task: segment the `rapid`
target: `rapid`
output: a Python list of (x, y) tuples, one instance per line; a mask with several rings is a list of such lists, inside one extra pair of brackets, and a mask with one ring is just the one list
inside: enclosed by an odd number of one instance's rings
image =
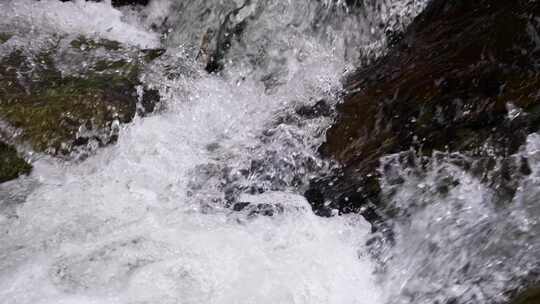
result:
[[(409, 168), (398, 161), (400, 155), (389, 155), (382, 160), (383, 188), (388, 194), (388, 200), (404, 213), (394, 221), (395, 245), (375, 249), (367, 244), (373, 237), (370, 224), (357, 213), (326, 218), (316, 216), (302, 195), (311, 180), (337, 165), (321, 158), (317, 150), (334, 118), (333, 107), (341, 101), (343, 77), (352, 69), (385, 52), (385, 31), (402, 29), (423, 9), (425, 1), (366, 1), (363, 5), (337, 0), (214, 0), (154, 0), (146, 7), (112, 7), (111, 3), (14, 0), (0, 2), (0, 26), (18, 28), (21, 33), (9, 42), (34, 48), (53, 35), (85, 35), (116, 40), (135, 48), (165, 48), (165, 54), (147, 66), (141, 81), (160, 92), (162, 105), (157, 112), (120, 127), (119, 141), (82, 160), (66, 161), (36, 154), (33, 174), (0, 186), (0, 237), (0, 303), (128, 303), (132, 304), (201, 303), (263, 303), (328, 304), (443, 303), (452, 298), (483, 304), (503, 297), (502, 292), (517, 273), (524, 276), (538, 265), (539, 253), (540, 209), (528, 203), (540, 192), (540, 136), (532, 134), (520, 153), (527, 155), (532, 174), (523, 180), (511, 207), (502, 211), (491, 205), (493, 192), (455, 163), (463, 155), (434, 156), (422, 170)], [(234, 30), (241, 23), (241, 30), (222, 52), (223, 66), (216, 74), (207, 71), (205, 37), (218, 34), (223, 26)], [(229, 208), (235, 202), (279, 204), (272, 217)], [(329, 106), (329, 114), (305, 119), (297, 111), (321, 101)], [(458, 183), (442, 196), (437, 189), (451, 178)], [(396, 176), (406, 181), (396, 186), (391, 182)]]

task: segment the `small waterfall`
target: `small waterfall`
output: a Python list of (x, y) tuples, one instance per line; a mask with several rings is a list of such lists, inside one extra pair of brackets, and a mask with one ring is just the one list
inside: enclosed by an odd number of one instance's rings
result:
[[(320, 157), (317, 151), (335, 115), (334, 108), (341, 100), (343, 77), (351, 70), (385, 53), (392, 34), (403, 30), (428, 2), (423, 0), (380, 0), (358, 1), (328, 0), (152, 0), (148, 6), (113, 7), (107, 2), (10, 0), (0, 3), (0, 28), (15, 35), (0, 47), (0, 58), (17, 47), (30, 51), (54, 45), (59, 49), (54, 58), (64, 74), (76, 73), (82, 64), (62, 61), (63, 40), (81, 36), (114, 40), (131, 50), (163, 48), (163, 55), (145, 66), (139, 81), (158, 91), (163, 104), (156, 112), (119, 127), (118, 142), (78, 160), (66, 161), (40, 154), (36, 155), (32, 175), (0, 185), (0, 240), (0, 303), (288, 303), (323, 304), (448, 303), (455, 298), (467, 303), (489, 303), (503, 299), (502, 292), (515, 279), (538, 269), (538, 208), (533, 204), (538, 193), (538, 135), (531, 135), (524, 150), (532, 173), (521, 181), (511, 207), (500, 210), (492, 203), (497, 195), (478, 178), (457, 164), (475, 161), (464, 156), (442, 153), (427, 159), (414, 155), (414, 167), (401, 161), (407, 152), (387, 156), (381, 161), (382, 190), (395, 218), (390, 222), (395, 238), (392, 246), (377, 248), (370, 225), (358, 214), (322, 218), (315, 215), (302, 195), (311, 179), (330, 171), (336, 165)], [(96, 56), (109, 57), (114, 54), (105, 52)]]

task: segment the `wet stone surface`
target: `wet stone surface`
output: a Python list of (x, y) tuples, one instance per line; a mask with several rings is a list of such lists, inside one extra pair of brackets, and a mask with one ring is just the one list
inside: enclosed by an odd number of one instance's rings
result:
[[(532, 1), (458, 1), (454, 2), (434, 0), (397, 41), (387, 55), (365, 68), (357, 70), (348, 77), (344, 102), (337, 107), (337, 119), (327, 133), (326, 141), (320, 150), (321, 154), (338, 162), (341, 166), (329, 175), (313, 180), (305, 195), (316, 214), (327, 216), (355, 212), (361, 213), (375, 227), (391, 228), (394, 222), (407, 222), (417, 204), (429, 204), (411, 199), (413, 205), (396, 206), (395, 190), (415, 176), (422, 178), (433, 164), (439, 161), (449, 163), (463, 170), (488, 187), (493, 194), (490, 204), (499, 208), (510, 207), (521, 183), (531, 172), (526, 154), (521, 152), (529, 134), (537, 131), (540, 124), (540, 46), (538, 41), (540, 4)], [(460, 185), (461, 181), (442, 174), (430, 190), (441, 198)], [(537, 303), (538, 295), (534, 288), (508, 297), (517, 299), (513, 303)], [(527, 286), (532, 281), (525, 278), (523, 283), (509, 284), (506, 290), (515, 291), (514, 286)], [(464, 303), (458, 298), (447, 303)], [(422, 191), (420, 183), (416, 188)]]
[(538, 43), (536, 38), (540, 28), (537, 18), (540, 8), (537, 2), (480, 1), (476, 3), (433, 1), (428, 7), (410, 26), (399, 43), (385, 56), (366, 68), (354, 72), (348, 79), (344, 103), (338, 106), (338, 118), (327, 134), (327, 140), (320, 150), (322, 154), (339, 162), (343, 169), (330, 176), (313, 182), (313, 191), (334, 202), (336, 208), (343, 212), (357, 211), (365, 205), (380, 204), (378, 179), (380, 156), (412, 149), (421, 155), (431, 156), (432, 151), (462, 152), (484, 159), (482, 166), (476, 168), (480, 175), (489, 170), (495, 157), (506, 157), (518, 151), (528, 134), (537, 130), (540, 122), (540, 102), (538, 93), (540, 75)]
[[(145, 6), (149, 4), (150, 2), (150, 0), (112, 0), (111, 3), (114, 7), (118, 7), (130, 5), (140, 5)], [(85, 1), (98, 2), (102, 2), (102, 0), (87, 0)], [(65, 2), (71, 1), (73, 0), (62, 0), (60, 1)]]
[(139, 79), (145, 64), (163, 54), (158, 50), (140, 50), (126, 47), (115, 41), (103, 39), (90, 39), (80, 36), (73, 39), (58, 37), (50, 39), (55, 42), (33, 50), (14, 47), (0, 56), (0, 118), (4, 124), (0, 133), (11, 142), (28, 144), (34, 151), (46, 153), (57, 156), (67, 156), (80, 152), (91, 151), (116, 141), (120, 124), (131, 122), (137, 111), (142, 115), (154, 111), (159, 100), (159, 93), (155, 90), (143, 86)]

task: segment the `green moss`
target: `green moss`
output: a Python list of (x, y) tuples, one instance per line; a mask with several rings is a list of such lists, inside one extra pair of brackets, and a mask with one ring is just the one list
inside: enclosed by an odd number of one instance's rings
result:
[[(155, 59), (162, 54), (162, 50), (127, 51), (120, 59), (114, 54), (98, 61), (89, 60), (80, 75), (64, 76), (56, 67), (54, 59), (57, 50), (55, 45), (38, 53), (31, 54), (18, 50), (0, 59), (0, 118), (21, 131), (18, 138), (30, 144), (38, 152), (69, 153), (77, 138), (77, 132), (82, 124), (92, 132), (93, 136), (99, 136), (100, 144), (108, 144), (107, 135), (112, 121), (118, 117), (120, 122), (127, 123), (134, 117), (138, 100), (136, 87), (140, 84), (139, 77), (141, 66), (149, 60)], [(74, 52), (86, 53), (93, 49), (102, 48), (113, 51), (122, 50), (121, 43), (104, 39), (95, 40), (81, 36), (70, 42)], [(88, 53), (89, 57), (94, 58), (96, 54)]]
[(166, 52), (165, 49), (146, 49), (141, 51), (144, 57), (144, 61), (147, 62), (153, 61), (162, 55)]
[(86, 78), (70, 77), (58, 80), (55, 84), (37, 89), (29, 94), (22, 92), (8, 95), (6, 99), (0, 100), (0, 110), (2, 117), (12, 125), (23, 130), (22, 138), (30, 142), (36, 151), (45, 151), (50, 148), (57, 150), (64, 144), (68, 144), (74, 139), (79, 126), (90, 122), (92, 127), (96, 129), (103, 129), (108, 127), (114, 116), (118, 114), (123, 122), (130, 121), (134, 115), (136, 99), (133, 79), (117, 77), (109, 77), (91, 74)]
[(107, 128), (115, 115), (119, 115), (120, 119), (124, 122), (130, 121), (134, 115), (136, 106), (135, 86), (138, 82), (138, 70), (135, 64), (130, 64), (123, 60), (106, 62), (100, 61), (93, 70), (82, 77), (62, 77), (59, 71), (55, 67), (51, 56), (45, 52), (38, 54), (34, 60), (40, 64), (40, 69), (36, 70), (35, 74), (27, 75), (29, 85), (21, 83), (16, 73), (24, 69), (25, 59), (21, 52), (17, 51), (9, 55), (0, 64), (0, 92), (4, 93), (0, 99), (0, 116), (11, 125), (22, 130), (21, 138), (31, 144), (36, 151), (51, 151), (55, 153), (69, 146), (75, 138), (79, 127), (84, 124), (88, 124), (96, 130)]
[(130, 64), (129, 64), (124, 60), (111, 61), (107, 60), (100, 60), (95, 64), (95, 68), (93, 68), (97, 71), (103, 71), (112, 69), (115, 70), (122, 70), (127, 68), (129, 69), (130, 68)]
[(16, 178), (24, 174), (28, 174), (32, 169), (31, 165), (17, 155), (17, 151), (12, 147), (0, 141), (0, 183), (8, 181)]
[(3, 114), (3, 118), (12, 125), (23, 130), (22, 138), (30, 142), (36, 151), (45, 151), (50, 148), (59, 149), (63, 143), (67, 143), (74, 138), (79, 126), (85, 123), (85, 121), (92, 120), (96, 127), (105, 127), (105, 118), (108, 111), (107, 105), (102, 102), (103, 95), (96, 92), (94, 94), (90, 93), (83, 94), (77, 93), (71, 94), (29, 95), (23, 95), (15, 97), (9, 101), (0, 105)]
[(121, 49), (122, 47), (119, 42), (106, 39), (90, 39), (80, 35), (77, 39), (73, 40), (70, 44), (73, 48), (84, 51), (90, 50), (102, 47), (107, 50), (116, 51)]

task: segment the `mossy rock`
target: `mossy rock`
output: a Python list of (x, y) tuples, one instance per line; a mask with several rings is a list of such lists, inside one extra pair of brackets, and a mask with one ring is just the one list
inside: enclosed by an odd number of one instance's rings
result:
[[(11, 126), (21, 131), (16, 139), (30, 144), (34, 150), (55, 155), (69, 155), (76, 147), (85, 146), (91, 141), (93, 146), (103, 146), (116, 141), (116, 122), (123, 123), (131, 122), (136, 113), (139, 101), (138, 87), (142, 85), (139, 80), (139, 76), (148, 60), (148, 53), (153, 53), (152, 60), (162, 54), (156, 50), (158, 56), (150, 50), (142, 51), (124, 48), (117, 42), (103, 39), (97, 40), (78, 37), (69, 44), (76, 55), (82, 53), (87, 61), (84, 69), (72, 75), (63, 75), (57, 67), (55, 60), (57, 49), (53, 47), (30, 53), (16, 49), (7, 56), (0, 59), (0, 118)], [(153, 110), (160, 97), (154, 90), (143, 89), (142, 109), (148, 111)], [(103, 48), (111, 53), (106, 57), (93, 57), (93, 50)], [(73, 56), (71, 52), (64, 56)]]
[(16, 149), (12, 146), (0, 141), (0, 183), (14, 179), (24, 174), (28, 174), (32, 168), (27, 162), (18, 155)]
[(0, 32), (0, 44), (2, 44), (9, 40), (13, 35), (8, 33)]
[(539, 304), (540, 302), (540, 286), (534, 286), (527, 289), (526, 289), (517, 295), (509, 304)]
[(84, 36), (79, 36), (70, 43), (71, 47), (78, 49), (82, 51), (88, 51), (99, 48), (103, 48), (110, 51), (115, 51), (119, 50), (123, 47), (119, 42), (107, 39), (91, 39)]

